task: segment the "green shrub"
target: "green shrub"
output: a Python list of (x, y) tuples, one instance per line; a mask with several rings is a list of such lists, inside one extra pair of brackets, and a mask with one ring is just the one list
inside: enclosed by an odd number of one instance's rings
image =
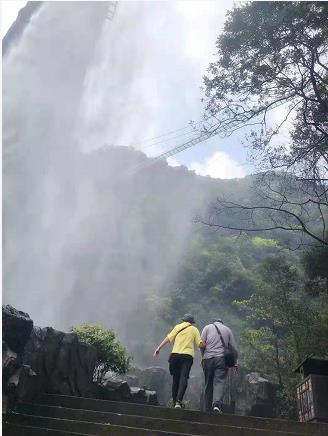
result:
[(76, 327), (72, 327), (71, 331), (77, 334), (81, 342), (94, 346), (97, 351), (97, 360), (94, 375), (94, 381), (100, 383), (103, 379), (104, 376), (109, 370), (119, 374), (124, 374), (129, 370), (132, 357), (128, 355), (126, 349), (117, 341), (115, 332), (98, 325), (83, 324), (83, 325)]
[(264, 238), (257, 236), (252, 238), (252, 244), (257, 247), (278, 247), (278, 241), (277, 241), (273, 239)]

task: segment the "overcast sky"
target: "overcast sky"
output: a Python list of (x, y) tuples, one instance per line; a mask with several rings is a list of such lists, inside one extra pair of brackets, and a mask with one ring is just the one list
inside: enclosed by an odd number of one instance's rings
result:
[[(133, 120), (118, 112), (117, 116), (124, 122), (128, 119), (131, 127), (130, 132), (133, 138), (126, 135), (119, 138), (120, 145), (129, 145), (134, 142), (141, 143), (138, 147), (153, 156), (183, 142), (189, 135), (183, 136), (169, 142), (163, 142), (153, 147), (148, 147), (152, 142), (142, 142), (145, 139), (187, 126), (190, 120), (199, 120), (203, 112), (201, 100), (203, 95), (201, 89), (203, 76), (210, 61), (214, 59), (216, 37), (222, 31), (226, 13), (234, 5), (231, 0), (203, 1), (151, 2), (143, 2), (140, 14), (140, 29), (135, 21), (138, 15), (134, 15), (137, 2), (119, 2), (117, 12), (111, 25), (114, 32), (121, 29), (122, 22), (130, 19), (133, 23), (130, 39), (119, 43), (131, 48), (131, 52), (136, 53), (138, 43), (143, 45), (138, 63), (142, 66), (134, 73), (139, 76), (137, 82), (134, 78), (133, 86), (125, 90), (125, 99), (129, 106), (129, 113), (134, 111), (136, 115)], [(250, 170), (250, 166), (246, 164), (246, 153), (241, 144), (242, 135), (240, 134), (226, 139), (222, 139), (215, 137), (169, 159), (171, 165), (184, 164), (199, 174), (222, 178), (244, 177)], [(2, 34), (3, 36), (17, 16), (18, 11), (27, 1), (2, 1)], [(108, 137), (108, 143), (115, 143), (118, 139), (114, 134), (113, 138)], [(143, 99), (140, 105), (136, 104), (137, 97)], [(152, 25), (145, 25), (147, 15)], [(124, 56), (121, 46), (116, 49)], [(140, 42), (136, 40), (135, 35), (140, 35)], [(133, 124), (137, 124), (139, 129), (133, 129)], [(112, 101), (116, 104), (115, 96)], [(98, 93), (103, 92), (100, 87)], [(170, 138), (165, 136), (161, 140)], [(179, 134), (186, 132), (182, 130)]]
[(20, 9), (26, 5), (27, 1), (6, 0), (2, 0), (1, 3), (1, 33), (2, 39), (4, 35), (5, 35), (9, 28), (16, 18), (18, 13)]

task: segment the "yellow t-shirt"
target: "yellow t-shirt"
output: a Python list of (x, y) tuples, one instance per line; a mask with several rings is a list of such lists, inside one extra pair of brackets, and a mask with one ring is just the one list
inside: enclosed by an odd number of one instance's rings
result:
[[(172, 331), (167, 335), (168, 340), (171, 342), (175, 339), (174, 345), (172, 351), (172, 353), (184, 354), (188, 354), (194, 357), (194, 346), (200, 347), (199, 346), (202, 341), (199, 330), (195, 326), (188, 322), (182, 322), (174, 327)], [(179, 331), (187, 325), (190, 325), (190, 327), (186, 328), (178, 334)]]

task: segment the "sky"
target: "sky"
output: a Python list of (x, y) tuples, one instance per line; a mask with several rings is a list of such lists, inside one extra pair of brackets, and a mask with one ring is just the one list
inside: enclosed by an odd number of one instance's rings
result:
[[(181, 143), (191, 137), (187, 134), (189, 121), (199, 121), (203, 113), (202, 98), (202, 80), (208, 65), (214, 58), (216, 38), (223, 28), (226, 12), (233, 7), (233, 1), (205, 1), (145, 2), (138, 12), (141, 16), (140, 23), (144, 19), (142, 28), (133, 23), (129, 40), (117, 43), (118, 55), (129, 50), (134, 54), (140, 52), (134, 66), (135, 74), (130, 77), (130, 87), (125, 87), (120, 93), (116, 92), (109, 102), (104, 96), (112, 84), (105, 85), (100, 73), (107, 79), (109, 72), (115, 85), (119, 84), (119, 71), (115, 77), (115, 48), (100, 61), (100, 68), (90, 73), (90, 85), (86, 93), (85, 101), (86, 113), (82, 116), (89, 117), (83, 137), (88, 139), (88, 144), (99, 141), (100, 133), (107, 138), (106, 143), (117, 145), (132, 145), (144, 151), (150, 156), (155, 156)], [(243, 134), (239, 133), (227, 138), (214, 137), (168, 159), (168, 163), (173, 166), (184, 165), (202, 175), (207, 175), (214, 178), (241, 178), (251, 171), (251, 166), (247, 162), (246, 152), (241, 143)], [(142, 2), (119, 2), (116, 14), (103, 43), (106, 48), (112, 30), (112, 41), (124, 22), (134, 22), (137, 16), (136, 4)], [(2, 37), (15, 19), (19, 10), (28, 2), (7, 0), (1, 2), (2, 6)], [(115, 133), (115, 124), (120, 125), (124, 119), (129, 122), (129, 131), (118, 135), (98, 130), (100, 113), (95, 110), (101, 106), (106, 106), (107, 110), (102, 109), (102, 116), (111, 116), (110, 130)], [(121, 99), (125, 100), (126, 109), (116, 111), (117, 117), (112, 120), (113, 106), (122, 108)], [(187, 129), (162, 137), (161, 135), (185, 127)], [(98, 138), (90, 138), (90, 132), (98, 131)], [(100, 57), (109, 52), (101, 49)], [(159, 136), (162, 138), (151, 141), (147, 139)], [(95, 118), (90, 125), (91, 116)], [(143, 45), (141, 50), (136, 44)]]
[(14, 22), (20, 9), (26, 5), (27, 1), (9, 0), (2, 0), (1, 3), (1, 37), (3, 38), (13, 22)]

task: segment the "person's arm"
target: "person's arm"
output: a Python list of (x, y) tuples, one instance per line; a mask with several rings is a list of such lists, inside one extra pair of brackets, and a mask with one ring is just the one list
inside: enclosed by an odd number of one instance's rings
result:
[(154, 353), (154, 357), (159, 355), (160, 351), (164, 346), (173, 341), (177, 333), (177, 326), (175, 326), (172, 330), (163, 340), (155, 350)]
[(159, 345), (155, 350), (153, 356), (154, 354), (154, 357), (158, 356), (160, 352), (161, 349), (170, 342), (169, 338), (167, 337), (165, 337), (165, 338)]
[(205, 326), (202, 331), (201, 335), (201, 339), (204, 344), (206, 344), (207, 336), (207, 326)]
[(203, 345), (200, 350), (201, 350), (201, 354), (203, 357), (205, 350), (206, 346), (207, 334), (207, 326), (205, 326), (202, 331), (201, 336), (201, 340)]
[(205, 347), (205, 346), (204, 342), (203, 342), (198, 329), (196, 328), (195, 338), (195, 342), (198, 348), (202, 351)]

